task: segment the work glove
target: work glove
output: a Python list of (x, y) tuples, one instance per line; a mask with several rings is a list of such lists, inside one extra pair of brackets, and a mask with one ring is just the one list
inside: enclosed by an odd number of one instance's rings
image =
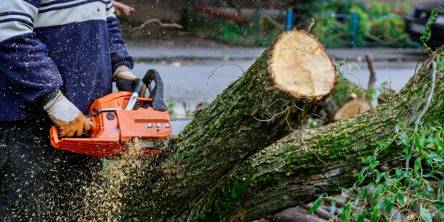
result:
[[(124, 91), (133, 92), (134, 85), (137, 79), (137, 77), (133, 74), (131, 70), (127, 68), (124, 69), (116, 70), (113, 76), (113, 78), (116, 83), (117, 89), (120, 91)], [(142, 89), (138, 92), (141, 97), (145, 96), (146, 91), (148, 87), (144, 84), (143, 83)]]
[(70, 137), (77, 136), (79, 137), (90, 130), (92, 124), (75, 105), (70, 102), (60, 91), (58, 91), (54, 93), (53, 92), (51, 97), (43, 108), (48, 114), (50, 118), (53, 122), (59, 129), (60, 137)]
[(124, 15), (128, 16), (132, 13), (131, 12), (135, 10), (134, 8), (126, 4), (120, 3), (122, 2), (113, 1), (112, 4), (115, 10), (115, 14), (118, 16)]

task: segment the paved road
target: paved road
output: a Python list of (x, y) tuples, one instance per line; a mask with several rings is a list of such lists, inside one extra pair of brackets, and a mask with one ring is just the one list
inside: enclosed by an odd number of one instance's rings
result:
[[(150, 68), (155, 68), (160, 72), (163, 78), (166, 89), (165, 95), (168, 102), (176, 104), (175, 110), (179, 117), (185, 117), (185, 110), (183, 104), (194, 109), (198, 103), (209, 102), (213, 99), (233, 82), (239, 78), (242, 74), (253, 62), (253, 60), (234, 60), (232, 61), (201, 61), (181, 63), (177, 62), (167, 63), (137, 63), (135, 67), (136, 74), (143, 75), (146, 70)], [(413, 74), (416, 67), (417, 63), (413, 62), (379, 62), (375, 63), (377, 75), (377, 87), (384, 82), (389, 82), (392, 89), (396, 90), (400, 90)], [(347, 63), (341, 67), (345, 77), (365, 87), (368, 81), (368, 71), (365, 64), (361, 63)], [(186, 120), (181, 120), (174, 123), (175, 133), (177, 133), (189, 122)]]
[[(137, 61), (143, 62), (160, 61), (166, 60), (170, 61), (195, 60), (227, 60), (254, 59), (263, 52), (266, 48), (256, 47), (241, 47), (229, 46), (211, 41), (196, 39), (177, 39), (173, 41), (160, 41), (138, 42), (129, 42), (129, 49), (131, 54), (135, 57)], [(351, 49), (347, 48), (343, 49), (327, 49), (328, 53), (337, 60), (358, 61), (362, 61), (365, 54), (369, 53), (373, 55), (375, 61), (415, 61), (422, 55), (422, 50), (418, 48), (361, 48)]]
[[(417, 62), (377, 62), (375, 65), (377, 75), (377, 79), (376, 86), (379, 87), (383, 82), (388, 82), (391, 88), (398, 91), (407, 83), (411, 76), (415, 73), (415, 69), (419, 67)], [(366, 88), (368, 83), (369, 76), (369, 72), (367, 68), (367, 64), (361, 63), (347, 63), (349, 64), (342, 65), (340, 70), (343, 71), (346, 78), (358, 84), (364, 88)]]
[(160, 73), (164, 82), (166, 94), (166, 99), (180, 104), (184, 102), (194, 107), (199, 103), (204, 102), (208, 102), (215, 98), (215, 96), (221, 92), (231, 83), (240, 77), (247, 68), (251, 65), (252, 61), (228, 61), (224, 62), (196, 63), (181, 64), (177, 63), (169, 64), (152, 64), (142, 63), (136, 64), (135, 71), (138, 75), (144, 73), (146, 69), (153, 68), (157, 69)]
[[(223, 62), (217, 62), (195, 63), (181, 64), (177, 63), (169, 64), (156, 64), (140, 63), (136, 65), (135, 71), (138, 75), (142, 75), (144, 71), (150, 68), (155, 68), (161, 73), (166, 87), (166, 100), (181, 103), (185, 102), (193, 107), (202, 102), (210, 102), (218, 94), (224, 90), (230, 84), (239, 78), (242, 74), (252, 63), (252, 61), (225, 61)], [(390, 82), (391, 87), (395, 90), (401, 89), (414, 72), (417, 63), (376, 63), (377, 81), (378, 86), (387, 81)], [(359, 63), (351, 63), (341, 66), (346, 78), (365, 87), (368, 81), (368, 71), (365, 64)]]

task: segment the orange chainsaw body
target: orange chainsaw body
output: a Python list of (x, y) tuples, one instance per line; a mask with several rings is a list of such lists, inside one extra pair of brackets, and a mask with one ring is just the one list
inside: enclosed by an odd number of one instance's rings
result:
[(152, 108), (152, 98), (138, 97), (136, 108), (132, 110), (124, 110), (133, 94), (130, 92), (116, 92), (95, 100), (89, 108), (89, 118), (93, 125), (88, 137), (84, 138), (59, 138), (58, 129), (53, 126), (50, 131), (50, 140), (53, 147), (60, 150), (86, 155), (99, 158), (115, 157), (126, 153), (130, 150), (126, 145), (134, 139), (138, 138), (144, 141), (151, 141), (147, 144), (154, 144), (142, 148), (140, 152), (142, 156), (155, 156), (161, 153), (160, 149), (154, 146), (155, 142), (169, 138), (172, 132), (170, 117), (168, 111), (157, 111)]

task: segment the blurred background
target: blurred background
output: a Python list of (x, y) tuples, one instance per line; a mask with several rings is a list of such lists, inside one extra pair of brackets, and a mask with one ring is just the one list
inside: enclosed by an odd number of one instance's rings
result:
[(400, 90), (414, 72), (425, 53), (423, 49), (424, 43), (433, 48), (444, 44), (444, 16), (439, 15), (431, 28), (431, 36), (421, 42), (421, 37), (433, 9), (437, 9), (439, 13), (443, 13), (444, 1), (408, 0), (229, 0), (119, 0), (135, 9), (129, 16), (121, 15), (122, 28), (130, 50), (136, 60), (135, 72), (142, 76), (148, 68), (155, 68), (162, 74), (166, 87), (166, 97), (171, 111), (176, 120), (175, 129), (177, 134), (187, 123), (195, 110), (209, 102), (232, 82), (239, 78), (242, 74), (274, 39), (282, 32), (296, 28), (308, 30), (318, 37), (338, 64), (340, 73), (343, 77), (351, 80), (365, 89), (369, 78), (368, 65), (365, 60), (365, 55), (371, 55), (377, 78), (376, 87)]
[[(306, 28), (314, 18), (313, 32), (326, 47), (363, 47), (368, 46), (375, 47), (379, 46), (388, 47), (414, 47), (419, 45), (411, 37), (409, 32), (418, 30), (412, 30), (407, 26), (412, 20), (408, 18), (416, 15), (418, 19), (427, 19), (432, 8), (440, 7), (443, 1), (411, 0), (270, 0), (188, 0), (182, 1), (164, 0), (160, 1), (152, 0), (121, 0), (137, 9), (130, 16), (123, 19), (128, 36), (132, 38), (140, 38), (169, 39), (186, 36), (215, 40), (230, 44), (248, 46), (268, 46), (280, 32), (294, 28)], [(444, 20), (437, 22), (444, 24)], [(159, 22), (165, 22), (170, 24), (163, 24)]]

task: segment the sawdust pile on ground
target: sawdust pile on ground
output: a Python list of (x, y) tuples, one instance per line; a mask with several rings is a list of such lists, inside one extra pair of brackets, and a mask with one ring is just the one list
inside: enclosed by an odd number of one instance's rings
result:
[(132, 144), (129, 153), (118, 159), (104, 161), (104, 169), (95, 176), (99, 180), (82, 188), (85, 192), (80, 193), (86, 193), (83, 204), (83, 213), (81, 221), (121, 221), (120, 215), (123, 205), (123, 201), (135, 191), (135, 188), (141, 186), (142, 180), (146, 174), (147, 170), (152, 162), (154, 158), (140, 158), (136, 155), (140, 149), (137, 143)]

